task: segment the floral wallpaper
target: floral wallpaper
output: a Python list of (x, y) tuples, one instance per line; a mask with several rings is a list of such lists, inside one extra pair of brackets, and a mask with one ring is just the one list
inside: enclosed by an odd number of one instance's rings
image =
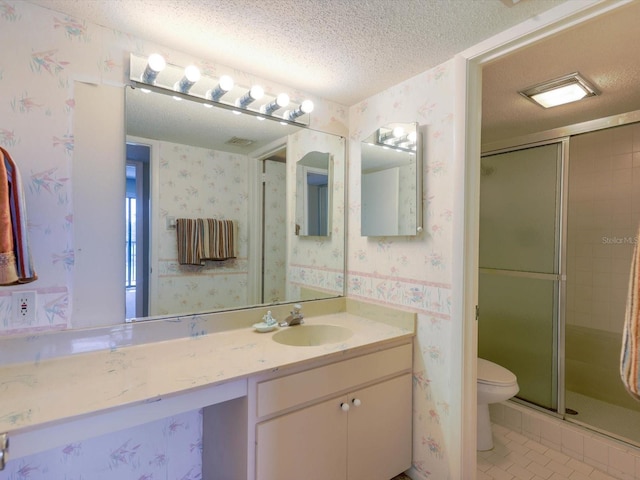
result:
[[(156, 242), (158, 263), (151, 270), (157, 273), (157, 294), (151, 295), (151, 315), (173, 314), (249, 305), (247, 289), (248, 273), (247, 259), (248, 231), (248, 160), (247, 156), (166, 142), (156, 142), (159, 153), (159, 203), (154, 220), (158, 226), (158, 233)], [(207, 261), (204, 266), (178, 265), (176, 230), (167, 228), (166, 217), (181, 218), (206, 218), (227, 219), (236, 221), (238, 235), (236, 247), (238, 258), (218, 262)]]
[(49, 480), (54, 479), (77, 480), (85, 479), (98, 480), (146, 480), (161, 479), (202, 480), (201, 456), (202, 452), (202, 410), (197, 410), (146, 424), (144, 428), (133, 428), (65, 445), (38, 454), (9, 461), (4, 470), (0, 472), (0, 480)]
[(286, 163), (270, 160), (264, 160), (264, 191), (265, 199), (264, 204), (265, 208), (264, 215), (264, 251), (263, 296), (264, 302), (277, 302), (286, 300), (286, 266), (287, 256), (286, 229), (282, 227), (286, 222), (287, 209), (286, 182)]
[[(452, 62), (448, 62), (365, 100), (350, 109), (348, 216), (349, 233), (348, 242), (347, 296), (414, 311), (418, 313), (417, 336), (414, 347), (414, 448), (411, 475), (414, 479), (450, 479), (450, 465), (457, 460), (449, 458), (448, 446), (460, 440), (452, 437), (451, 418), (460, 407), (461, 398), (452, 398), (450, 381), (452, 365), (448, 353), (453, 342), (451, 302), (453, 209), (452, 187), (454, 83)], [(423, 232), (416, 236), (380, 237), (360, 237), (360, 142), (380, 126), (393, 122), (415, 122), (419, 123), (424, 140), (423, 167)], [(399, 200), (406, 205), (408, 198), (404, 193)]]

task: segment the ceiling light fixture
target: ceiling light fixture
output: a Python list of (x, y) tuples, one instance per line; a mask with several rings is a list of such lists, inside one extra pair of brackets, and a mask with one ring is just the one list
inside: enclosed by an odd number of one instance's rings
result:
[(600, 93), (577, 72), (571, 74), (529, 87), (525, 90), (518, 92), (526, 98), (540, 105), (545, 108), (548, 108), (573, 102), (589, 97), (595, 96)]
[(145, 83), (153, 85), (158, 75), (166, 66), (166, 62), (164, 58), (159, 54), (156, 53), (149, 56), (147, 64), (145, 69), (141, 76), (141, 81)]
[(297, 118), (307, 113), (311, 113), (314, 108), (314, 103), (310, 100), (304, 100), (298, 108), (294, 110), (288, 110), (284, 112), (283, 118), (289, 121), (293, 121)]

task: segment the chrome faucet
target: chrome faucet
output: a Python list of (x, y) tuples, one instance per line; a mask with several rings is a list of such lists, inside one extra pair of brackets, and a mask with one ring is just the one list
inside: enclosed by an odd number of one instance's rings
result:
[(292, 311), (291, 311), (289, 316), (282, 322), (280, 324), (281, 327), (299, 325), (304, 323), (304, 317), (301, 311), (302, 307), (300, 304), (295, 304)]

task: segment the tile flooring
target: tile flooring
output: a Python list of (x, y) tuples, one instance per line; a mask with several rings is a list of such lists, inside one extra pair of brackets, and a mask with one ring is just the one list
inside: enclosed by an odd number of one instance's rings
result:
[(547, 447), (520, 434), (512, 431), (500, 425), (492, 424), (494, 443), (494, 449), (486, 452), (478, 452), (477, 461), (477, 480), (616, 480), (615, 478), (567, 455)]

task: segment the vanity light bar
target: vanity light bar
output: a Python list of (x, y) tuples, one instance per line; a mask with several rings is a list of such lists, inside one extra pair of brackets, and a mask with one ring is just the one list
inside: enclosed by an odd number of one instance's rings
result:
[(213, 89), (208, 90), (206, 94), (206, 98), (216, 102), (220, 100), (220, 98), (234, 88), (234, 82), (232, 78), (228, 75), (224, 75), (220, 77), (218, 85)]
[(137, 55), (130, 54), (130, 79), (135, 87), (141, 88), (145, 92), (152, 91), (171, 95), (177, 99), (199, 100), (205, 107), (217, 106), (229, 109), (237, 113), (250, 114), (262, 119), (269, 117), (276, 119), (286, 124), (305, 125), (299, 118), (313, 111), (313, 102), (306, 100), (300, 104), (292, 106), (281, 115), (276, 112), (289, 106), (290, 102), (289, 96), (283, 92), (276, 97), (265, 94), (264, 89), (256, 84), (249, 89), (235, 85), (233, 79), (227, 75), (222, 75), (218, 79), (202, 75), (197, 67), (191, 66), (184, 69), (176, 65), (168, 64), (160, 54), (153, 54), (148, 58)]
[(277, 98), (268, 104), (264, 104), (260, 109), (260, 113), (267, 115), (270, 115), (277, 110), (281, 108), (287, 107), (290, 101), (289, 97), (286, 93), (282, 93), (277, 96)]
[(283, 117), (287, 120), (292, 121), (306, 113), (311, 113), (314, 108), (314, 103), (310, 100), (305, 100), (297, 109), (293, 110), (289, 110), (284, 113)]
[(258, 85), (254, 85), (241, 97), (237, 98), (235, 102), (235, 106), (239, 108), (245, 109), (250, 104), (257, 100), (260, 100), (264, 95), (264, 89)]
[(196, 82), (200, 80), (201, 76), (200, 70), (194, 65), (191, 65), (187, 67), (186, 66), (184, 75), (181, 80), (174, 85), (174, 90), (178, 91), (182, 93), (188, 93), (191, 88)]
[(140, 78), (143, 83), (154, 85), (157, 77), (159, 73), (165, 69), (166, 65), (166, 61), (161, 55), (157, 54), (153, 54), (149, 56), (145, 69)]
[(411, 153), (415, 153), (417, 148), (417, 137), (415, 132), (408, 134), (401, 128), (397, 127), (393, 129), (379, 128), (376, 137), (376, 144), (384, 147), (396, 149), (400, 151), (406, 151)]

